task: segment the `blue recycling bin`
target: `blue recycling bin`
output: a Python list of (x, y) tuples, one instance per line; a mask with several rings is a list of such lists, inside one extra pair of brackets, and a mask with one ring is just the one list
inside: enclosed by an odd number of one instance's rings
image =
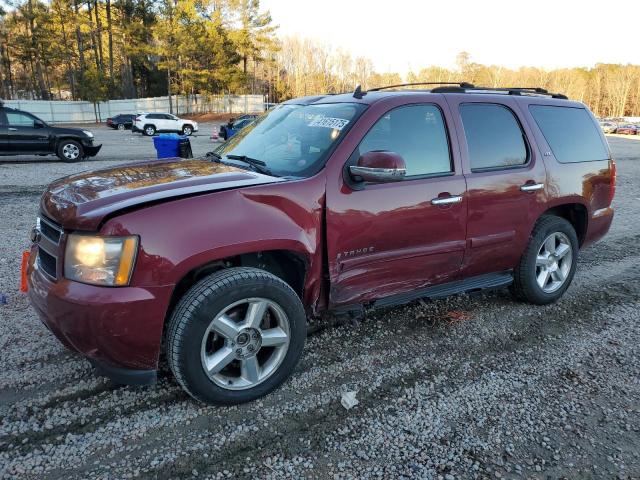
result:
[(168, 134), (161, 134), (153, 138), (154, 144), (157, 154), (157, 159), (179, 157), (180, 151), (180, 144), (184, 137), (181, 136), (174, 133)]

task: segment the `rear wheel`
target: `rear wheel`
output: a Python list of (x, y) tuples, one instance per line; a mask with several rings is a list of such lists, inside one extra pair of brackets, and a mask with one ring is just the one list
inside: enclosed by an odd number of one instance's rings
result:
[(235, 404), (250, 401), (267, 394), (281, 384), (292, 372), (301, 356), (306, 335), (306, 317), (299, 298), (289, 285), (270, 273), (254, 268), (232, 268), (215, 273), (198, 282), (179, 302), (170, 319), (167, 331), (167, 357), (169, 365), (178, 382), (195, 399), (208, 404)]
[(124, 124), (118, 124), (117, 127), (118, 130), (125, 130), (125, 128), (126, 128)]
[(151, 125), (146, 125), (143, 130), (146, 136), (152, 136), (155, 134), (156, 130), (155, 126)]
[(71, 140), (62, 140), (59, 145), (57, 154), (62, 161), (69, 162), (73, 162), (81, 160), (83, 158), (84, 154), (82, 146), (78, 142)]
[(572, 225), (565, 219), (554, 216), (543, 216), (537, 223), (533, 231), (527, 248), (514, 272), (514, 282), (511, 289), (517, 298), (536, 304), (546, 304), (554, 302), (562, 296), (569, 286), (575, 273), (579, 246), (576, 233)]

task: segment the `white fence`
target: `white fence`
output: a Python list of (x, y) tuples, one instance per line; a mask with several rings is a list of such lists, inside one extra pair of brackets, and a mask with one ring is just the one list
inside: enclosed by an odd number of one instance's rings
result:
[[(100, 102), (94, 106), (92, 102), (78, 101), (13, 100), (5, 100), (4, 104), (9, 107), (15, 108), (29, 112), (50, 123), (91, 123), (97, 120), (104, 121), (109, 117), (124, 113), (155, 112), (169, 112), (169, 96), (137, 99), (110, 100), (105, 102)], [(265, 110), (265, 98), (261, 95), (196, 95), (192, 96), (172, 96), (173, 113), (177, 115), (208, 113), (237, 113), (260, 112)]]

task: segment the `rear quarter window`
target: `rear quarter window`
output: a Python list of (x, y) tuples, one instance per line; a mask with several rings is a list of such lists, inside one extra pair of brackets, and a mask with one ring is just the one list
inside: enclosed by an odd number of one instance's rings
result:
[(530, 105), (529, 109), (534, 119), (544, 136), (556, 159), (562, 163), (570, 163), (603, 160), (609, 159), (609, 152), (601, 137), (597, 127), (587, 110), (582, 108), (555, 106)]

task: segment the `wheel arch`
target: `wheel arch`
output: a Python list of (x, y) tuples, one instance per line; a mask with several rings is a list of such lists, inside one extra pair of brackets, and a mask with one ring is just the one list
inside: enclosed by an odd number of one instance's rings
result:
[(302, 301), (303, 298), (305, 283), (309, 267), (309, 259), (302, 253), (290, 250), (278, 249), (248, 252), (206, 262), (186, 272), (176, 283), (170, 299), (165, 318), (165, 324), (178, 302), (193, 285), (206, 276), (226, 268), (241, 267), (254, 267), (268, 272), (280, 278), (292, 287)]
[(58, 149), (63, 142), (69, 140), (73, 141), (77, 143), (84, 149), (81, 139), (72, 135), (63, 135), (55, 138), (55, 153), (57, 153)]
[(542, 215), (552, 215), (557, 216), (566, 220), (572, 225), (578, 238), (579, 245), (582, 246), (586, 237), (588, 225), (588, 212), (587, 208), (584, 204), (576, 202), (569, 203), (563, 203), (552, 207), (546, 210)]

